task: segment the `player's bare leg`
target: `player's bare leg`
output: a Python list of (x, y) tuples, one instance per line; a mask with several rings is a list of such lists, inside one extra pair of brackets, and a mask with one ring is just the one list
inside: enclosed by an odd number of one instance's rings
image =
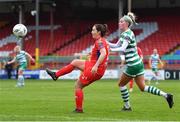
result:
[(171, 108), (172, 108), (174, 103), (173, 99), (173, 95), (171, 94), (166, 93), (157, 88), (153, 86), (149, 86), (145, 85), (145, 82), (144, 75), (140, 75), (142, 76), (137, 76), (135, 79), (136, 83), (140, 90), (146, 92), (156, 95), (163, 96), (167, 101), (170, 109)]
[(24, 81), (23, 70), (19, 69), (18, 72), (18, 80), (16, 86), (17, 87), (23, 87), (25, 85)]
[(155, 72), (155, 74), (156, 80), (155, 78), (156, 82), (155, 82), (157, 86), (159, 84), (158, 79), (159, 73), (157, 72)]

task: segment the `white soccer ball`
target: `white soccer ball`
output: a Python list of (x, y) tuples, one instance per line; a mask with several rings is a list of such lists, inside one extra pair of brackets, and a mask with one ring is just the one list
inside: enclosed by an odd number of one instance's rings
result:
[(16, 24), (13, 28), (13, 34), (18, 37), (22, 38), (22, 37), (26, 36), (27, 32), (27, 29), (25, 25), (21, 24)]

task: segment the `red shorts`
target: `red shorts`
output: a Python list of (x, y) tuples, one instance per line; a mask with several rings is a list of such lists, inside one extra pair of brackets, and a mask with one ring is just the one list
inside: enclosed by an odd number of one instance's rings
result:
[(98, 73), (93, 74), (91, 71), (92, 67), (96, 64), (93, 62), (87, 61), (85, 62), (85, 66), (84, 70), (80, 76), (80, 80), (82, 84), (86, 85), (91, 83), (97, 80), (101, 79), (102, 75), (103, 76), (106, 69), (106, 66), (99, 66), (97, 72)]

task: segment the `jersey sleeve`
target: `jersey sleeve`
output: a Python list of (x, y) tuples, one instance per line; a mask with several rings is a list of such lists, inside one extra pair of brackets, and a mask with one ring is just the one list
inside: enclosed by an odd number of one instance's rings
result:
[(131, 38), (129, 36), (125, 36), (127, 37), (123, 37), (125, 38), (123, 39), (129, 43), (131, 42)]
[(125, 33), (126, 34), (124, 34), (122, 39), (124, 39), (122, 41), (124, 42), (125, 41), (129, 43), (131, 43), (131, 39), (132, 40), (130, 36), (131, 35), (129, 35)]
[(121, 42), (120, 38), (119, 38), (116, 44), (118, 45), (116, 46), (121, 46), (122, 45)]
[(105, 47), (105, 46), (102, 41), (98, 41), (96, 44), (98, 50), (100, 50)]

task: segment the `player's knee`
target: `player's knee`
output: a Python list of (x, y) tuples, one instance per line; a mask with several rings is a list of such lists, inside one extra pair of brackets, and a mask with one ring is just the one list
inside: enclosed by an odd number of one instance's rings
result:
[(21, 70), (19, 70), (18, 75), (22, 75), (23, 73), (23, 71)]
[(84, 87), (84, 85), (78, 80), (75, 84), (75, 89), (83, 89)]
[(83, 89), (78, 85), (76, 83), (75, 88), (75, 90), (79, 89)]
[(77, 61), (79, 60), (75, 59), (70, 63), (74, 66), (75, 66)]

